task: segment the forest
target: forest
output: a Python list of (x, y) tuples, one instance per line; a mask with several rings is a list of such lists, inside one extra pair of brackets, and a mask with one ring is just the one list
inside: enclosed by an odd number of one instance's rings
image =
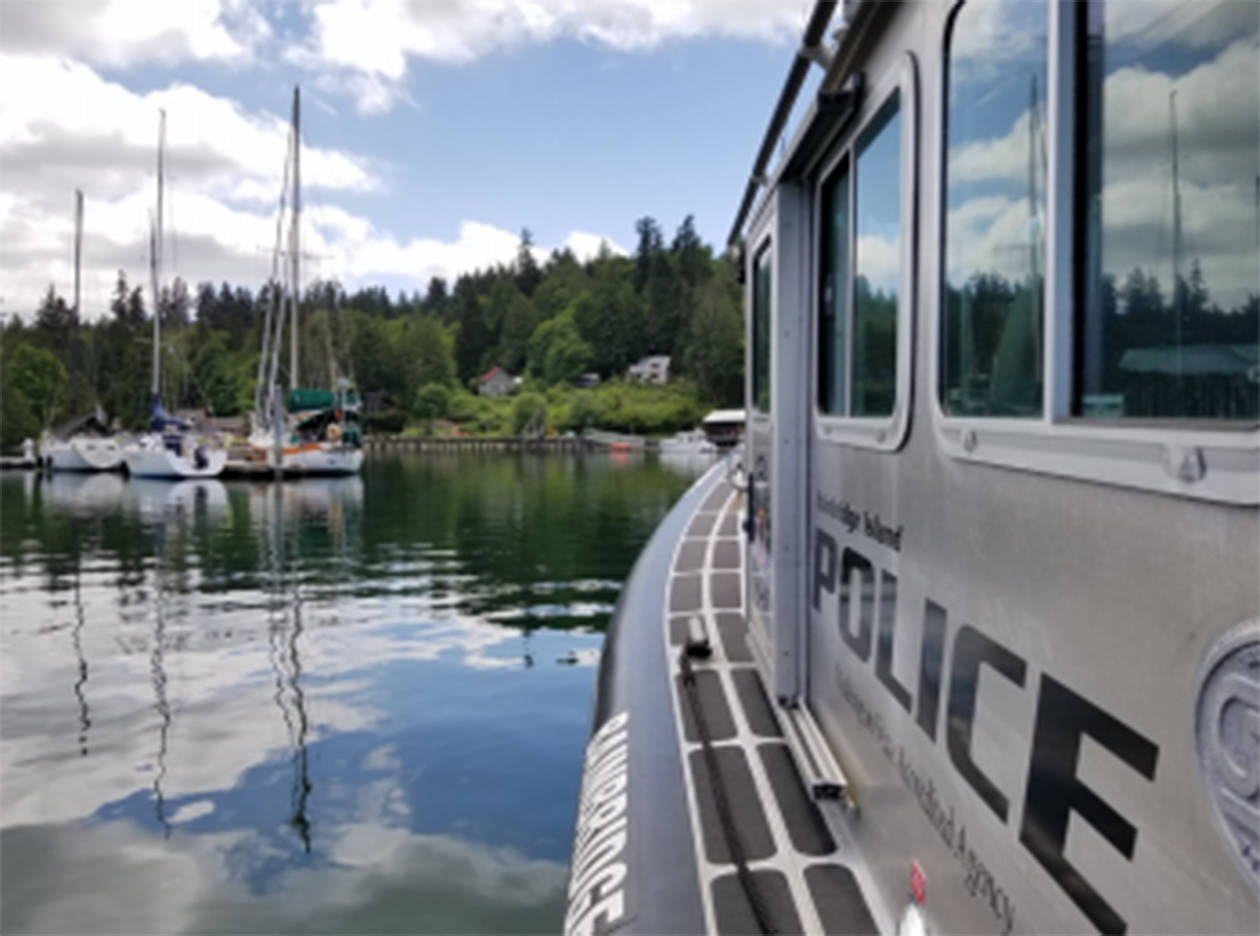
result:
[[(695, 424), (710, 407), (738, 404), (742, 396), (744, 343), (741, 293), (730, 259), (701, 242), (688, 215), (668, 242), (653, 217), (636, 222), (637, 247), (630, 257), (604, 249), (584, 263), (564, 248), (539, 263), (527, 228), (511, 263), (458, 276), (453, 283), (433, 277), (424, 293), (390, 295), (382, 286), (347, 292), (335, 281), (309, 285), (299, 303), (300, 384), (321, 387), (343, 376), (354, 382), (364, 400), (369, 431), (399, 431), (409, 422), (427, 426), (446, 418), (483, 433), (510, 432), (540, 404), (553, 430), (597, 425), (631, 431), (660, 432)], [(0, 446), (7, 448), (98, 405), (121, 429), (136, 430), (147, 420), (152, 353), (152, 309), (146, 289), (120, 269), (107, 314), (79, 322), (71, 305), (50, 286), (31, 313), (9, 318), (0, 350)], [(243, 417), (253, 405), (265, 315), (276, 288), (203, 283), (192, 289), (178, 277), (160, 291), (163, 400), (169, 409), (198, 409), (219, 417)], [(523, 398), (512, 405), (475, 397), (477, 378), (495, 366), (525, 378)], [(671, 384), (664, 389), (628, 385), (621, 379), (630, 364), (647, 354), (671, 355)], [(574, 378), (595, 371), (605, 382), (591, 392), (573, 389)], [(288, 330), (280, 359), (280, 380), (288, 386)]]

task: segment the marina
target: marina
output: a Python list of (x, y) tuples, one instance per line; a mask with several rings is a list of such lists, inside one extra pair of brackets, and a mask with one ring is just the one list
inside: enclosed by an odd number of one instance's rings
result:
[(0, 850), (0, 930), (6, 933), (562, 933), (566, 936), (688, 934), (1255, 934), (1260, 900), (1260, 3), (1243, 0), (740, 0), (495, 1), (404, 4), (315, 0), (290, 8), (211, 0), (166, 19), (107, 0), (5, 8), (0, 81), (47, 94), (10, 96), (0, 139)]

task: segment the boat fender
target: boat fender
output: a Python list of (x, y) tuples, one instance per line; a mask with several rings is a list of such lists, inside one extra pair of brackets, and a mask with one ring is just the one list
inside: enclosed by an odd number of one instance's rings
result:
[(197, 445), (194, 450), (194, 465), (199, 470), (203, 470), (208, 467), (209, 462), (204, 445)]
[(327, 428), (327, 437), (330, 441), (335, 442), (339, 441), (342, 435), (341, 427), (336, 423), (331, 423)]

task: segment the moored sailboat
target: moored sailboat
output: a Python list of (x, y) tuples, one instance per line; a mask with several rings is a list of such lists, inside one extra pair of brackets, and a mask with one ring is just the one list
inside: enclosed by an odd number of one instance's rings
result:
[[(274, 288), (264, 332), (264, 342), (249, 445), (248, 461), (285, 472), (333, 475), (358, 473), (363, 462), (362, 435), (359, 419), (360, 399), (348, 379), (337, 377), (330, 359), (330, 390), (302, 387), (299, 382), (298, 329), (298, 307), (300, 292), (300, 91), (295, 87), (293, 101), (290, 160), (285, 163), (286, 190), (291, 181), (291, 206), (288, 252), (288, 290), (290, 334), (289, 391), (284, 407), (280, 406), (279, 353), (285, 322), (283, 290)], [(277, 224), (277, 248), (275, 256), (279, 256), (280, 231), (285, 212), (285, 193), (282, 193)], [(263, 382), (263, 370), (269, 360), (268, 379)]]
[[(116, 439), (110, 435), (106, 418), (99, 406), (92, 413), (73, 419), (41, 439), (40, 453), (53, 471), (110, 471), (122, 468), (123, 452)], [(74, 321), (77, 329), (80, 310), (80, 280), (83, 213), (83, 190), (75, 190), (75, 220), (74, 265), (75, 272)], [(72, 376), (71, 407), (78, 405), (78, 366), (77, 357), (72, 349)]]
[(160, 255), (162, 239), (163, 160), (165, 136), (165, 111), (161, 111), (158, 156), (156, 221), (150, 231), (150, 271), (153, 300), (153, 347), (150, 416), (150, 431), (124, 449), (124, 458), (129, 474), (135, 477), (168, 478), (207, 478), (219, 476), (226, 462), (226, 450), (214, 438), (195, 436), (189, 423), (168, 413), (160, 399), (161, 350), (160, 337), (161, 307), (159, 285)]

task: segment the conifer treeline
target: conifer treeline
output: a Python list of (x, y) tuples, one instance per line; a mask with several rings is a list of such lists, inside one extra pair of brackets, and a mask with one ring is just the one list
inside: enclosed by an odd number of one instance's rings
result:
[[(467, 388), (494, 365), (547, 386), (568, 382), (587, 370), (615, 377), (644, 354), (671, 354), (673, 373), (693, 382), (701, 398), (714, 405), (737, 404), (742, 394), (743, 332), (740, 291), (730, 261), (701, 242), (688, 215), (668, 244), (654, 218), (638, 220), (636, 253), (625, 258), (604, 247), (596, 257), (582, 263), (567, 249), (556, 250), (542, 265), (536, 260), (529, 230), (524, 230), (513, 262), (459, 276), (453, 283), (434, 277), (424, 293), (390, 295), (382, 286), (347, 293), (337, 282), (316, 282), (301, 301), (301, 383), (322, 386), (335, 376), (349, 376), (372, 407), (414, 412), (420, 389), (430, 383)], [(139, 428), (148, 416), (152, 324), (145, 292), (120, 270), (108, 315), (76, 327), (72, 308), (51, 287), (26, 323), (13, 316), (4, 334), (3, 445), (99, 404), (125, 428)], [(272, 285), (257, 290), (204, 283), (192, 291), (178, 278), (162, 292), (163, 396), (168, 406), (202, 408), (221, 416), (243, 415), (252, 405), (265, 312), (272, 299)], [(287, 342), (279, 360), (287, 384)]]

